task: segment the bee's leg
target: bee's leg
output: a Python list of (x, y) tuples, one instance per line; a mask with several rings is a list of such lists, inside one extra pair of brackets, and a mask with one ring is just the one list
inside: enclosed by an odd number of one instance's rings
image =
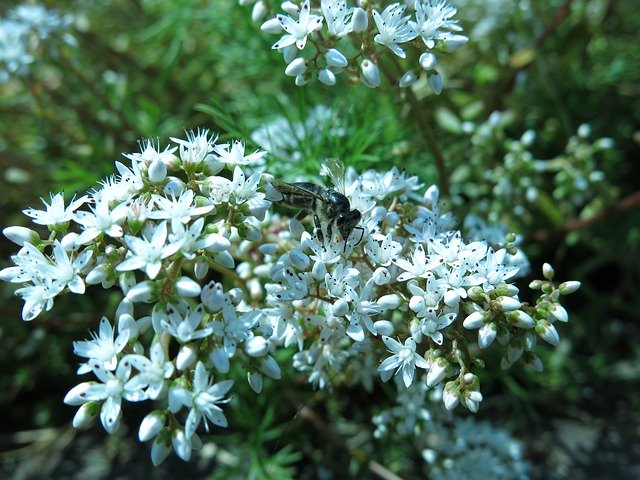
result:
[(361, 230), (361, 235), (359, 240), (358, 241), (354, 246), (355, 246), (359, 245), (362, 241), (364, 236), (364, 233), (365, 231), (363, 227), (358, 226), (354, 228)]
[(318, 215), (314, 215), (314, 221), (316, 233), (316, 235), (319, 241), (323, 248), (324, 250), (325, 248), (323, 231), (322, 233), (322, 227), (320, 219)]

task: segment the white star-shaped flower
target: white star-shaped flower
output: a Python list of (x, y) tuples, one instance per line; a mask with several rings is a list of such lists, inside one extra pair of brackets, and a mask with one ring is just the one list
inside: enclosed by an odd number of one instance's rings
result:
[(310, 15), (310, 0), (305, 0), (300, 9), (299, 17), (297, 21), (288, 16), (280, 14), (276, 16), (282, 27), (288, 33), (272, 46), (272, 49), (277, 49), (289, 46), (295, 43), (297, 48), (300, 50), (304, 49), (309, 34), (322, 28), (323, 16)]

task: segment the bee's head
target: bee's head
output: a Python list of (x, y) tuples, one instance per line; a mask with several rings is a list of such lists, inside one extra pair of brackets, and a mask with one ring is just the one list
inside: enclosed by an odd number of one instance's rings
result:
[(359, 210), (354, 209), (349, 211), (348, 213), (343, 213), (337, 216), (336, 225), (341, 235), (345, 242), (347, 241), (350, 235), (353, 230), (361, 220), (362, 216)]

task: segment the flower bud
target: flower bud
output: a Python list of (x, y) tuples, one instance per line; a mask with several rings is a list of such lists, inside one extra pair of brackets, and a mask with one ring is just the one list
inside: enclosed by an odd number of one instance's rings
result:
[(153, 444), (151, 450), (151, 457), (152, 463), (156, 466), (160, 465), (168, 456), (171, 451), (171, 436), (168, 429), (165, 428), (164, 435), (160, 434), (156, 439)]
[(281, 370), (274, 358), (268, 355), (261, 360), (262, 362), (259, 368), (263, 373), (271, 378), (276, 379), (281, 379)]
[(443, 391), (443, 400), (446, 410), (452, 410), (459, 404), (459, 399), (455, 392), (456, 388), (456, 383), (453, 381), (449, 381), (446, 385)]
[(480, 403), (483, 399), (482, 394), (478, 391), (471, 391), (466, 393), (465, 394), (462, 400), (464, 404), (471, 412), (475, 413), (478, 411)]
[(374, 322), (374, 326), (375, 330), (378, 334), (388, 336), (392, 336), (394, 332), (394, 328), (392, 322), (385, 320), (379, 320)]
[(450, 307), (454, 307), (458, 305), (460, 301), (460, 297), (457, 291), (455, 290), (448, 290), (444, 295), (443, 299), (445, 304)]
[(201, 292), (201, 288), (199, 284), (192, 279), (186, 276), (182, 276), (176, 280), (175, 285), (176, 292), (180, 295), (184, 297), (195, 297), (199, 296)]
[(265, 338), (261, 336), (254, 336), (254, 337), (247, 339), (245, 343), (245, 351), (249, 356), (254, 357), (260, 357), (265, 355), (269, 350), (269, 344)]
[(400, 77), (399, 86), (401, 88), (406, 88), (412, 85), (417, 81), (419, 77), (418, 76), (414, 70), (410, 70), (406, 72), (405, 72), (401, 78)]
[(327, 63), (330, 67), (344, 68), (348, 65), (348, 61), (346, 57), (342, 53), (336, 49), (331, 48), (325, 55)]
[(400, 221), (400, 216), (397, 212), (393, 211), (385, 213), (385, 215), (384, 222), (391, 227), (395, 227)]
[(197, 279), (201, 280), (205, 278), (208, 273), (209, 269), (209, 265), (206, 259), (201, 257), (195, 261), (194, 266), (194, 274)]
[(546, 283), (545, 281), (539, 280), (534, 280), (530, 282), (529, 287), (531, 289), (536, 290), (540, 290)]
[(385, 285), (389, 283), (391, 279), (391, 275), (386, 267), (378, 267), (372, 275), (373, 280), (376, 285)]
[(285, 75), (295, 77), (301, 75), (306, 72), (307, 68), (307, 63), (306, 59), (300, 57), (295, 59), (290, 63), (288, 65), (285, 70)]
[(298, 16), (300, 12), (299, 6), (294, 3), (291, 1), (286, 1), (281, 4), (281, 6), (282, 10), (291, 16)]
[(73, 419), (72, 424), (74, 428), (81, 428), (87, 425), (96, 418), (100, 411), (101, 406), (100, 402), (95, 401), (91, 401), (80, 406)]
[(437, 61), (436, 57), (433, 53), (425, 52), (419, 58), (419, 63), (421, 67), (425, 70), (429, 71), (434, 69), (436, 65)]
[(383, 296), (379, 298), (377, 302), (379, 306), (381, 306), (385, 310), (396, 309), (400, 305), (401, 297), (396, 294), (389, 294)]
[(20, 226), (11, 226), (3, 229), (3, 233), (9, 240), (18, 245), (22, 247), (25, 242), (35, 245), (39, 244), (41, 241), (40, 237), (38, 233), (28, 228)]
[(475, 302), (479, 302), (484, 300), (485, 296), (485, 291), (479, 286), (472, 286), (467, 292), (468, 297), (473, 301)]
[(495, 339), (497, 334), (497, 326), (493, 323), (489, 323), (484, 325), (479, 329), (478, 336), (478, 343), (481, 349), (486, 348), (492, 344)]
[(277, 18), (271, 18), (263, 23), (260, 28), (264, 32), (272, 34), (280, 34), (283, 30), (281, 24)]
[(190, 442), (190, 439), (186, 437), (184, 430), (182, 428), (178, 428), (173, 431), (172, 436), (172, 445), (174, 450), (178, 457), (185, 461), (189, 461), (191, 457), (192, 450)]
[(335, 316), (342, 316), (346, 315), (349, 311), (349, 307), (348, 303), (344, 300), (340, 298), (336, 300), (332, 306), (332, 314)]
[(535, 371), (539, 373), (543, 372), (544, 368), (543, 364), (539, 357), (532, 352), (527, 352), (524, 359), (526, 365), (531, 368)]
[(164, 187), (163, 192), (168, 197), (174, 196), (172, 197), (178, 198), (187, 188), (185, 183), (180, 179), (176, 177), (169, 177), (170, 179)]
[(544, 340), (552, 345), (557, 346), (559, 343), (559, 335), (555, 327), (545, 320), (540, 320), (536, 325), (535, 329), (539, 336)]
[(149, 167), (148, 172), (148, 176), (150, 181), (155, 184), (161, 183), (166, 178), (167, 174), (167, 168), (160, 158), (155, 158)]
[(197, 353), (195, 347), (191, 345), (183, 345), (180, 349), (176, 358), (176, 368), (179, 370), (184, 370), (189, 367), (195, 362), (197, 357)]
[(331, 70), (327, 69), (321, 69), (318, 73), (318, 80), (322, 83), (330, 86), (335, 85), (336, 81), (336, 79), (335, 75)]
[(568, 322), (568, 314), (566, 310), (563, 306), (558, 303), (553, 303), (549, 310), (550, 315), (556, 320), (563, 322)]
[(362, 77), (363, 83), (367, 86), (371, 88), (377, 88), (380, 84), (380, 76), (378, 67), (375, 63), (368, 59), (364, 59), (361, 64)]
[(428, 83), (433, 92), (438, 95), (442, 92), (443, 86), (443, 81), (441, 75), (437, 72), (433, 73), (429, 72), (427, 76)]
[(507, 350), (507, 357), (510, 363), (514, 363), (520, 358), (524, 351), (524, 348), (520, 341), (514, 340), (509, 343)]
[(160, 411), (156, 410), (146, 415), (140, 425), (138, 435), (140, 441), (144, 442), (149, 440), (158, 434), (163, 427), (167, 416)]
[(428, 387), (432, 387), (440, 383), (446, 376), (448, 368), (448, 363), (446, 359), (441, 357), (436, 359), (431, 365), (428, 372), (426, 381)]
[(138, 303), (140, 302), (149, 303), (155, 296), (156, 287), (154, 281), (148, 280), (139, 283), (130, 288), (126, 294), (125, 299), (132, 303)]
[(500, 310), (506, 312), (517, 310), (521, 307), (521, 302), (513, 297), (505, 296), (501, 296), (496, 299), (495, 302), (498, 305)]
[(544, 263), (542, 268), (543, 276), (548, 280), (552, 280), (554, 276), (554, 270), (552, 266), (548, 263)]
[(533, 328), (534, 324), (533, 318), (529, 315), (521, 310), (516, 310), (507, 314), (507, 319), (513, 323), (517, 327), (526, 329)]
[(414, 312), (418, 312), (423, 309), (425, 305), (425, 301), (423, 297), (415, 295), (416, 296), (412, 296), (409, 302), (409, 308)]
[(571, 294), (579, 289), (581, 284), (579, 281), (568, 281), (560, 284), (558, 288), (559, 288), (559, 290), (560, 294), (565, 295)]
[(486, 313), (483, 311), (475, 311), (466, 317), (463, 323), (463, 327), (469, 329), (481, 328), (484, 324), (484, 318)]
[(352, 30), (358, 33), (364, 32), (368, 26), (368, 18), (367, 14), (364, 9), (360, 8), (361, 7), (356, 7), (352, 14)]
[(99, 264), (86, 275), (85, 282), (89, 285), (94, 285), (105, 282), (108, 278), (109, 270), (110, 270), (107, 264)]
[(304, 75), (297, 75), (295, 79), (295, 85), (298, 86), (302, 86), (306, 85), (309, 81), (309, 77)]
[(248, 382), (251, 387), (256, 393), (260, 393), (262, 391), (263, 383), (263, 378), (261, 373), (256, 371), (247, 371), (247, 378)]
[(268, 12), (268, 8), (266, 4), (261, 0), (257, 1), (252, 10), (251, 18), (253, 22), (259, 22), (265, 17)]

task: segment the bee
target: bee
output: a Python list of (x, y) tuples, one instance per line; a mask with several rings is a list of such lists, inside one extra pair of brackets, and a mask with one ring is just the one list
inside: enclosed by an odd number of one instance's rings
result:
[(274, 189), (282, 195), (282, 199), (277, 201), (292, 207), (300, 208), (303, 213), (312, 213), (316, 234), (320, 242), (324, 247), (324, 228), (330, 240), (333, 238), (333, 229), (336, 228), (345, 242), (343, 254), (346, 250), (347, 241), (353, 231), (357, 229), (361, 232), (360, 238), (356, 245), (362, 241), (364, 234), (364, 228), (357, 225), (362, 217), (361, 212), (356, 209), (352, 209), (349, 200), (344, 194), (345, 190), (344, 185), (345, 170), (344, 165), (339, 159), (329, 158), (324, 163), (321, 169), (321, 174), (327, 174), (335, 185), (335, 189), (329, 189), (311, 182), (302, 182), (288, 183), (275, 180), (270, 183)]

